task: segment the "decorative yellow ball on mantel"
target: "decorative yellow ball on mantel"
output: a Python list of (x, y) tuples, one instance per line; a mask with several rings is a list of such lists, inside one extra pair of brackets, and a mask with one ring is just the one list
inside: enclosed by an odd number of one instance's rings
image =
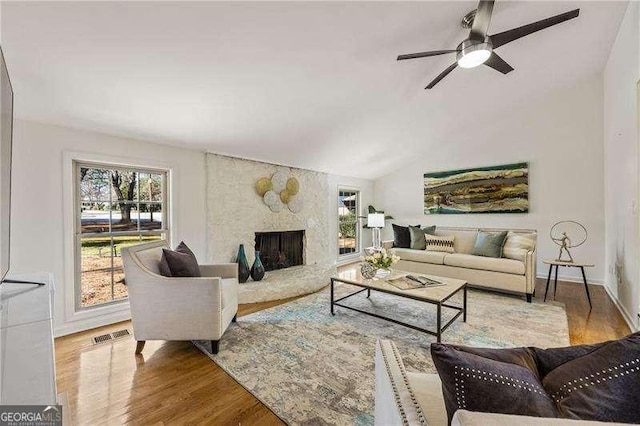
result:
[(299, 184), (298, 180), (294, 177), (292, 177), (287, 180), (286, 189), (288, 192), (290, 196), (295, 196), (299, 191)]
[(262, 197), (269, 191), (273, 189), (273, 185), (270, 178), (265, 177), (258, 180), (256, 184), (256, 189), (259, 195)]
[(291, 196), (290, 192), (286, 189), (285, 189), (281, 191), (279, 195), (281, 200), (284, 204), (288, 204), (291, 198)]

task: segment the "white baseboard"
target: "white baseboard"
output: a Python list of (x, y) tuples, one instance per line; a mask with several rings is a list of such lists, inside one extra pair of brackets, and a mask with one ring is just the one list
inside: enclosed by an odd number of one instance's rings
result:
[[(578, 283), (583, 284), (583, 279), (573, 276), (562, 275), (558, 274), (558, 281), (562, 281)], [(592, 279), (587, 277), (588, 284), (600, 285), (604, 285), (603, 280), (598, 280)], [(536, 278), (547, 280), (548, 276), (548, 272), (547, 274), (538, 274)], [(551, 276), (551, 281), (555, 280), (554, 279), (554, 275)]]
[(624, 306), (620, 302), (616, 296), (615, 296), (608, 285), (604, 285), (605, 290), (610, 298), (616, 306), (627, 324), (632, 332), (640, 331), (637, 323), (633, 320), (633, 316), (629, 314)]
[(60, 326), (56, 326), (54, 330), (54, 337), (59, 337), (84, 331), (95, 328), (104, 326), (131, 319), (130, 311), (128, 310), (111, 313), (112, 314), (70, 322), (68, 322)]

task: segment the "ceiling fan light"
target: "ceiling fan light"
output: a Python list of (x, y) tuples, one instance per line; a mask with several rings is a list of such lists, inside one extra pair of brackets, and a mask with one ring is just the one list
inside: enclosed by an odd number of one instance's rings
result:
[(464, 54), (460, 55), (458, 59), (458, 65), (463, 68), (473, 68), (478, 66), (482, 64), (488, 60), (491, 55), (491, 51), (487, 49), (482, 49), (480, 50), (475, 50), (471, 52)]

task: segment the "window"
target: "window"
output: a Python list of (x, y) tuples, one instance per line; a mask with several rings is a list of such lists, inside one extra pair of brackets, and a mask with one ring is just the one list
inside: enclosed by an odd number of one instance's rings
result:
[(346, 255), (356, 253), (360, 251), (360, 231), (358, 214), (359, 210), (359, 191), (347, 190), (338, 190), (338, 220), (339, 224), (338, 237), (338, 241), (339, 255)]
[(148, 170), (75, 162), (74, 166), (76, 224), (75, 231), (76, 308), (81, 309), (127, 299), (121, 255), (122, 248), (131, 245), (168, 238), (167, 207), (167, 184), (168, 172), (159, 170)]

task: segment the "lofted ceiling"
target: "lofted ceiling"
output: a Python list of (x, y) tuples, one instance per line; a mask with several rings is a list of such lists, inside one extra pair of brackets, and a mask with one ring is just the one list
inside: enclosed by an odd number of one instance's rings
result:
[(516, 69), (505, 76), (489, 68), (457, 69), (431, 91), (423, 90), (426, 84), (455, 60), (455, 55), (395, 62), (398, 54), (455, 47), (469, 33), (460, 26), (461, 17), (478, 5), (473, 2), (46, 2), (2, 2), (0, 36), (16, 95), (16, 117), (31, 120), (351, 176), (375, 178), (401, 166), (406, 161), (428, 152), (454, 131), (466, 131), (461, 123), (489, 122), (510, 107), (601, 73), (628, 3), (624, 2), (528, 2), (496, 1), (489, 34), (495, 33), (580, 7), (580, 17), (501, 47), (497, 52)]

